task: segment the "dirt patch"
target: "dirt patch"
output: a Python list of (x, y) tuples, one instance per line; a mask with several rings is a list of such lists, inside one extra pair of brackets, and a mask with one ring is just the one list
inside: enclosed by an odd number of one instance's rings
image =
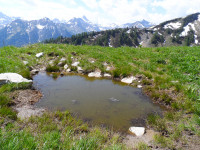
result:
[(39, 101), (42, 96), (41, 92), (40, 91), (27, 89), (28, 90), (20, 90), (15, 92), (13, 96), (15, 105), (12, 107), (19, 113), (17, 114), (18, 118), (23, 119), (29, 118), (31, 116), (41, 116), (45, 110), (46, 109), (40, 108), (36, 108), (38, 107), (33, 106), (33, 104)]

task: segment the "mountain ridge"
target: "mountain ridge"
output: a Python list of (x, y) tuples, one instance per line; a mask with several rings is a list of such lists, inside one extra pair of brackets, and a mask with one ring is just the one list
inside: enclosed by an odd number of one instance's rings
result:
[(178, 18), (166, 21), (155, 26), (147, 28), (137, 28), (133, 27), (129, 28), (117, 29), (109, 30), (105, 31), (88, 33), (80, 34), (76, 35), (71, 38), (65, 38), (46, 41), (48, 44), (49, 42), (56, 43), (65, 43), (79, 45), (85, 44), (90, 45), (95, 45), (115, 47), (124, 46), (132, 46), (136, 47), (141, 46), (145, 47), (166, 46), (181, 46), (185, 45), (188, 46), (199, 45), (200, 43), (200, 13), (195, 13), (182, 18)]

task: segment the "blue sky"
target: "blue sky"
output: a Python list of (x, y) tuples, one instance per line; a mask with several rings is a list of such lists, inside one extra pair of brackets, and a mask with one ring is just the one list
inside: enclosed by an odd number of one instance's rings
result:
[(200, 12), (200, 0), (0, 0), (0, 11), (9, 16), (14, 16), (29, 20), (38, 19), (45, 17), (52, 19), (57, 18), (61, 20), (68, 20), (74, 17), (80, 17), (84, 15), (90, 20), (94, 23), (105, 25), (113, 23), (117, 24), (121, 24), (125, 23), (132, 22), (144, 19), (154, 23), (159, 23), (166, 20), (171, 19), (178, 17), (182, 17), (195, 12)]

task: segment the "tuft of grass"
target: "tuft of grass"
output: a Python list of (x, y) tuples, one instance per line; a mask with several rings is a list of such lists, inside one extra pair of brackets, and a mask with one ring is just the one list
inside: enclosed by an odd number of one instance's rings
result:
[(0, 116), (5, 117), (7, 117), (11, 119), (16, 120), (17, 118), (16, 112), (13, 111), (12, 108), (5, 106), (1, 107), (0, 108)]
[(139, 150), (150, 150), (151, 149), (147, 144), (143, 142), (140, 142), (136, 145), (136, 149)]
[(12, 83), (6, 84), (2, 86), (1, 85), (0, 92), (0, 93), (11, 92), (15, 90), (16, 90), (30, 89), (32, 87), (32, 83), (27, 83), (24, 82), (20, 83)]
[(11, 101), (8, 97), (4, 95), (0, 95), (0, 116), (2, 117), (6, 117), (11, 119), (16, 120), (17, 118), (16, 112), (11, 109), (13, 108), (8, 107), (11, 105)]
[(158, 131), (163, 132), (167, 132), (166, 120), (161, 118), (159, 115), (150, 114), (147, 118), (147, 121), (148, 125), (152, 126), (152, 127)]
[(5, 106), (9, 106), (10, 102), (10, 100), (7, 96), (3, 95), (0, 95), (0, 107)]
[(151, 73), (147, 71), (146, 72), (142, 72), (148, 79), (152, 79), (153, 78), (152, 73)]
[(15, 150), (20, 149), (37, 149), (39, 143), (36, 142), (35, 137), (31, 135), (32, 134), (26, 132), (22, 130), (23, 131), (6, 131), (1, 133), (0, 136), (0, 149), (17, 149)]
[(46, 71), (49, 72), (59, 72), (60, 71), (58, 66), (54, 65), (54, 66), (49, 65), (46, 67)]
[(119, 78), (121, 74), (121, 71), (119, 69), (115, 69), (115, 71), (114, 69), (112, 73), (114, 78)]
[(169, 139), (171, 138), (168, 138), (159, 134), (156, 134), (154, 137), (155, 142), (161, 145), (161, 147), (167, 147), (171, 149), (173, 149), (175, 147), (172, 140)]

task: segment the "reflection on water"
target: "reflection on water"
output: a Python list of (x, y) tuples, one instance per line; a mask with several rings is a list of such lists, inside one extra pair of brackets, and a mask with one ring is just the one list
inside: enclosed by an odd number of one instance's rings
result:
[(99, 79), (89, 78), (85, 76), (70, 75), (59, 77), (55, 80), (50, 76), (45, 73), (40, 73), (33, 78), (34, 86), (41, 90), (44, 95), (42, 99), (36, 104), (37, 106), (46, 107), (50, 109), (55, 110), (59, 109), (63, 111), (68, 110), (76, 114), (84, 120), (89, 120), (95, 124), (103, 124), (118, 130), (125, 131), (131, 126), (134, 125), (135, 120), (143, 120), (148, 114), (153, 113), (160, 113), (161, 109), (156, 105), (152, 103), (150, 99), (146, 96), (142, 94), (141, 89), (136, 88), (123, 84), (119, 82), (106, 79)]

